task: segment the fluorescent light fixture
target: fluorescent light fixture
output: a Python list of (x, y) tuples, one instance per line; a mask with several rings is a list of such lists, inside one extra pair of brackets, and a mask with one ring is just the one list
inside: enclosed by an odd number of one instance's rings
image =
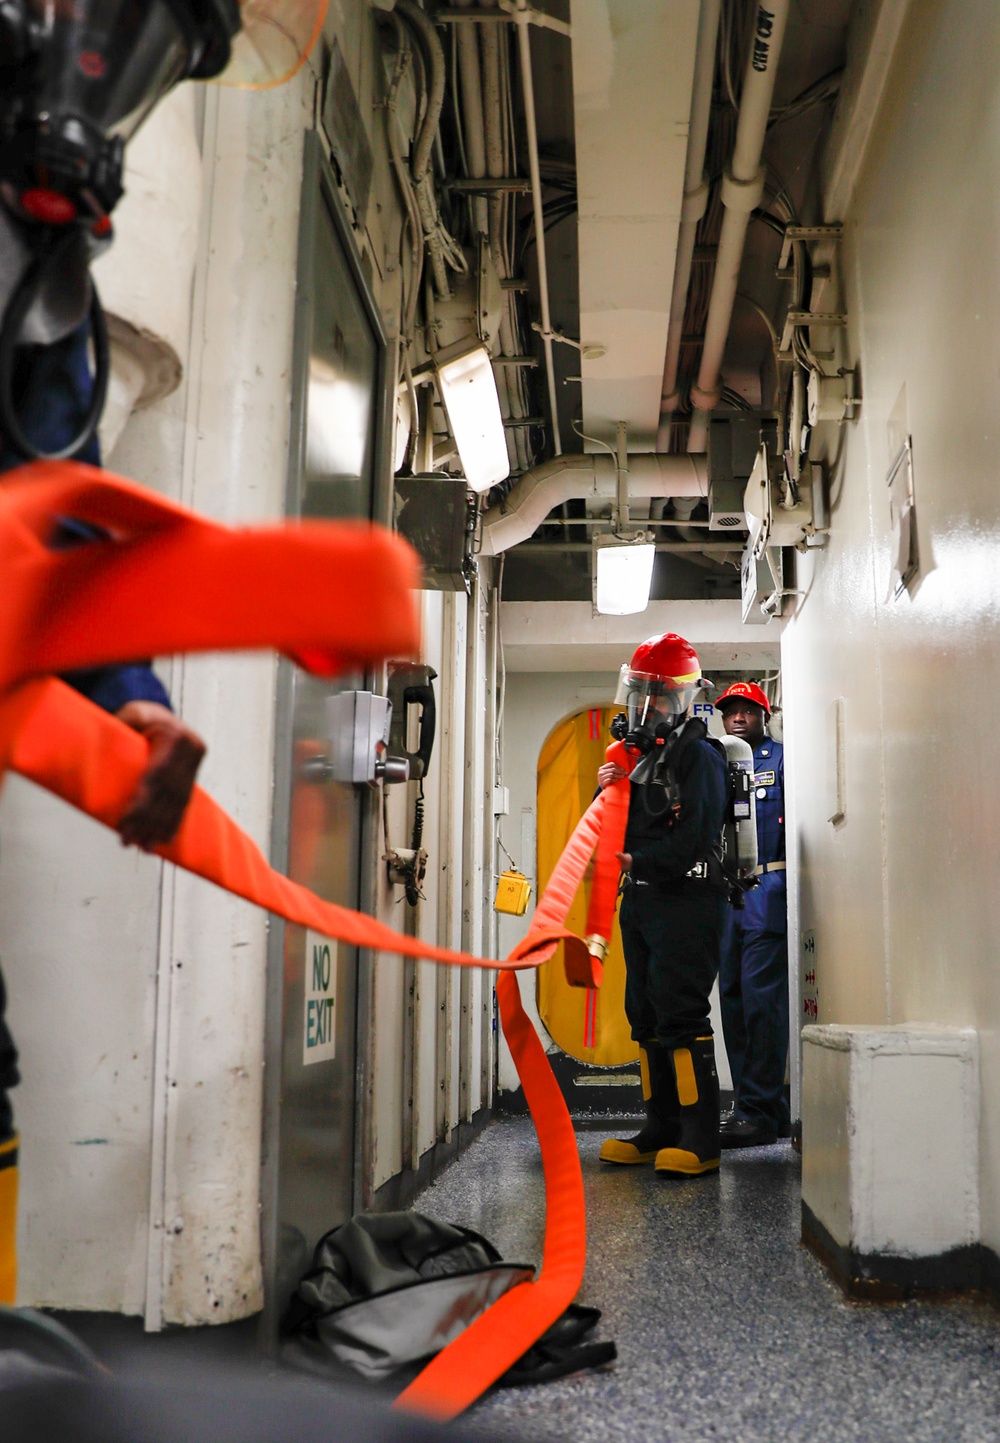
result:
[(633, 540), (623, 540), (619, 538), (599, 538), (595, 545), (595, 606), (599, 613), (609, 615), (625, 615), (639, 613), (645, 610), (649, 601), (655, 550), (655, 546), (643, 531)]
[(451, 347), (437, 354), (435, 364), (439, 389), (459, 455), (467, 483), (475, 492), (484, 492), (510, 475), (510, 465), (497, 388), (489, 352), (483, 344), (462, 342), (459, 347)]

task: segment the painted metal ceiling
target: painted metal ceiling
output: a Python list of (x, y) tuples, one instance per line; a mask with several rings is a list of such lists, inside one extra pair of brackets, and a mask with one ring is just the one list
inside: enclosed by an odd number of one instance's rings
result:
[(612, 441), (618, 420), (628, 423), (630, 450), (655, 450), (675, 253), (682, 200), (699, 0), (572, 0), (572, 55), (578, 206), (580, 328), (584, 433)]

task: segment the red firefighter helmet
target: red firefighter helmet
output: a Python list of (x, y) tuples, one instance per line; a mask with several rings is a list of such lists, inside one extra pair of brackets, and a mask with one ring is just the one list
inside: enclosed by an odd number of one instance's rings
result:
[(685, 639), (674, 633), (667, 633), (651, 637), (636, 647), (629, 668), (632, 672), (661, 679), (688, 682), (700, 680), (700, 662), (693, 648)]
[(653, 725), (655, 715), (660, 720), (684, 715), (703, 683), (699, 659), (690, 644), (676, 633), (666, 633), (647, 639), (636, 648), (630, 663), (621, 668), (616, 702), (627, 707), (630, 729)]
[(765, 693), (756, 683), (737, 682), (732, 684), (715, 700), (715, 708), (724, 712), (728, 701), (743, 700), (751, 702), (761, 707), (766, 717), (771, 718), (771, 708)]

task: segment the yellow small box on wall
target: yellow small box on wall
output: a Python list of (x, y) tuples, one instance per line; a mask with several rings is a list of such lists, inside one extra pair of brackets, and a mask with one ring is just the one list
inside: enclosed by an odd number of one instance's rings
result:
[(525, 915), (531, 892), (531, 886), (526, 877), (511, 868), (500, 875), (493, 908), (498, 912), (518, 916)]

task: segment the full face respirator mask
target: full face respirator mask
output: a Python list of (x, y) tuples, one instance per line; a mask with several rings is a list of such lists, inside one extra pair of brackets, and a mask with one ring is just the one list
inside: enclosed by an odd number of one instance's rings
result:
[[(109, 372), (108, 332), (88, 264), (112, 238), (111, 214), (121, 195), (125, 146), (157, 103), (180, 81), (225, 76), (226, 82), (258, 89), (281, 82), (299, 67), (321, 28), (325, 0), (130, 0), (0, 0), (0, 429), (7, 444), (25, 457), (56, 459), (77, 454), (93, 436), (103, 408)], [(95, 381), (86, 420), (71, 444), (56, 452), (42, 452), (25, 434), (13, 398), (16, 348), (52, 345), (79, 327), (89, 312)]]
[(646, 754), (658, 738), (662, 738), (677, 726), (686, 713), (701, 687), (701, 679), (673, 678), (639, 672), (628, 666), (622, 666), (615, 702), (626, 709), (617, 730), (620, 738), (635, 750)]
[[(241, 18), (236, 0), (0, 0), (0, 307), (0, 428), (8, 445), (26, 457), (63, 457), (77, 453), (92, 437), (103, 409), (110, 362), (106, 325), (97, 292), (89, 276), (89, 262), (111, 238), (111, 213), (121, 195), (125, 145), (159, 100), (182, 79), (214, 77), (226, 67)], [(14, 400), (16, 350), (21, 345), (52, 345), (80, 325), (89, 310), (95, 380), (81, 432), (60, 452), (43, 452), (25, 435)]]
[(217, 76), (229, 61), (231, 41), (240, 26), (237, 0), (109, 0), (0, 0), (0, 184), (5, 202), (34, 221), (49, 224), (89, 223), (101, 235), (122, 192), (121, 177), (125, 144), (158, 101), (181, 79)]

